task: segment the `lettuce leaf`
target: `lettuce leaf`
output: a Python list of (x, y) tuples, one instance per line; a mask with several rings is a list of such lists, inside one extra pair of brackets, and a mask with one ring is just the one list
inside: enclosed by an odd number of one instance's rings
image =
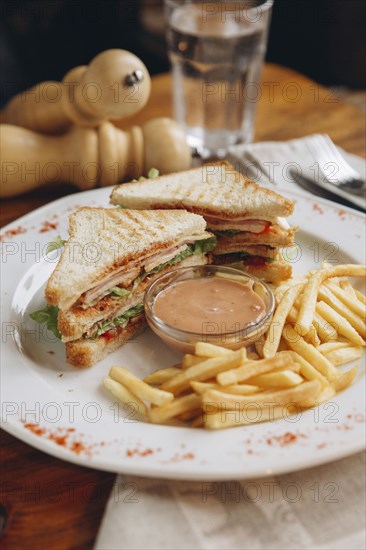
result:
[(144, 312), (144, 307), (143, 303), (140, 303), (124, 312), (121, 316), (117, 317), (114, 321), (117, 325), (124, 320), (128, 320), (141, 314)]
[(66, 241), (67, 240), (63, 240), (60, 236), (57, 236), (52, 242), (48, 243), (46, 251), (47, 255), (48, 254), (53, 251), (63, 247)]
[(154, 179), (158, 177), (159, 177), (160, 173), (159, 170), (153, 167), (148, 171), (148, 175), (147, 173), (149, 179)]
[(47, 305), (42, 309), (34, 312), (29, 315), (31, 319), (35, 321), (40, 324), (46, 323), (47, 329), (53, 333), (58, 339), (61, 339), (61, 335), (58, 329), (57, 320), (58, 312), (59, 310), (57, 306), (51, 306)]
[(113, 329), (117, 327), (120, 327), (124, 328), (129, 323), (130, 319), (139, 315), (143, 313), (144, 309), (143, 303), (138, 304), (138, 305), (131, 308), (126, 311), (121, 315), (115, 318), (110, 320), (102, 321), (97, 325), (97, 329), (90, 338), (96, 338)]
[(131, 295), (131, 291), (127, 290), (127, 289), (116, 286), (111, 289), (110, 294), (113, 297), (128, 297)]
[(217, 243), (217, 240), (215, 236), (199, 241), (197, 241), (194, 245), (194, 249), (193, 254), (206, 253), (212, 251), (215, 247)]
[(132, 182), (142, 182), (147, 180), (148, 179), (154, 179), (158, 178), (160, 174), (159, 170), (153, 167), (148, 171), (147, 176), (147, 178), (143, 176), (141, 176), (137, 179), (133, 179)]

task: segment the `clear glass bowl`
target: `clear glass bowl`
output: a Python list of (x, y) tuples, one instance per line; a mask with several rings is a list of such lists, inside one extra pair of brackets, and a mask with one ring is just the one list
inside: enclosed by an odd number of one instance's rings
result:
[[(233, 350), (252, 344), (262, 336), (268, 329), (275, 307), (274, 295), (267, 285), (260, 280), (237, 269), (226, 267), (207, 265), (182, 268), (163, 274), (149, 286), (145, 294), (144, 302), (146, 318), (149, 326), (167, 345), (185, 353), (194, 353), (195, 342), (203, 341), (222, 346)], [(164, 290), (178, 282), (193, 279), (214, 277), (218, 274), (223, 274), (225, 278), (229, 278), (247, 285), (262, 298), (265, 305), (265, 315), (259, 322), (249, 324), (238, 330), (230, 332), (212, 333), (205, 334), (183, 330), (168, 324), (154, 314), (154, 303), (158, 295)]]

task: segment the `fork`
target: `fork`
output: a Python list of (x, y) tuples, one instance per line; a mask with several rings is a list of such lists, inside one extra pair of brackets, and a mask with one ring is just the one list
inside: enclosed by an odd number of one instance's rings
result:
[[(360, 174), (352, 168), (342, 156), (337, 148), (328, 135), (324, 134), (318, 134), (309, 137), (306, 141), (309, 150), (316, 161), (322, 174), (324, 177), (324, 181), (346, 191), (359, 195), (364, 193), (366, 188), (366, 183)], [(334, 174), (329, 175), (324, 171), (329, 167), (333, 167), (337, 170)]]

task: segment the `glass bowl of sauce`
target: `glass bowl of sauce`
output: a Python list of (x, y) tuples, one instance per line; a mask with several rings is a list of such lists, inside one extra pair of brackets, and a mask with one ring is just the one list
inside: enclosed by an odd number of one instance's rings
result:
[(168, 345), (185, 353), (194, 353), (195, 342), (202, 341), (222, 346), (233, 350), (252, 344), (267, 331), (274, 311), (275, 300), (272, 292), (266, 284), (254, 277), (234, 268), (208, 265), (182, 268), (166, 273), (154, 281), (147, 290), (144, 301), (146, 317), (149, 327)]

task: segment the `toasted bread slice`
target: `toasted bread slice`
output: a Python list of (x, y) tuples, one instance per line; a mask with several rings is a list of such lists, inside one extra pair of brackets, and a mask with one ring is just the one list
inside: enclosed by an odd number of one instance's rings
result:
[(117, 317), (130, 308), (143, 302), (145, 291), (151, 282), (166, 272), (175, 270), (181, 267), (186, 267), (194, 265), (205, 265), (207, 262), (207, 257), (202, 254), (190, 256), (173, 266), (169, 266), (158, 273), (147, 278), (139, 285), (137, 290), (129, 297), (120, 299), (108, 296), (103, 298), (95, 305), (85, 309), (75, 306), (66, 311), (59, 311), (58, 318), (58, 328), (62, 336), (62, 341), (67, 342), (81, 338), (86, 332), (90, 331), (95, 324), (103, 320)]
[(242, 270), (264, 281), (264, 282), (277, 284), (292, 277), (292, 266), (284, 260), (278, 260), (273, 262), (268, 263), (264, 266), (260, 266), (246, 265), (244, 261), (242, 268)]
[(70, 238), (66, 243), (59, 262), (48, 281), (45, 293), (47, 302), (51, 305), (58, 305), (61, 310), (66, 310), (72, 306), (83, 293), (91, 289), (107, 276), (121, 266), (138, 265), (151, 256), (170, 248), (183, 239), (198, 235), (203, 238), (212, 236), (205, 232), (206, 223), (202, 217), (182, 210), (172, 211), (137, 211), (114, 208), (98, 208), (82, 207), (69, 217), (69, 228)]
[(206, 164), (201, 167), (140, 182), (134, 182), (118, 185), (113, 190), (109, 201), (113, 204), (135, 209), (152, 209), (183, 208), (204, 216), (217, 217), (221, 219), (242, 219), (249, 218), (276, 221), (276, 217), (286, 217), (292, 214), (294, 207), (294, 203), (271, 190), (261, 187), (235, 170), (227, 161), (218, 163)]
[(234, 259), (230, 260), (229, 256), (214, 256), (214, 265), (223, 265), (232, 267), (239, 269), (260, 279), (268, 283), (277, 283), (286, 280), (292, 276), (292, 266), (280, 257), (274, 261), (270, 261), (254, 265), (252, 263), (252, 258), (246, 262), (245, 260), (235, 261)]
[(73, 366), (79, 368), (88, 368), (100, 361), (110, 353), (112, 353), (126, 342), (139, 335), (144, 330), (146, 323), (144, 314), (132, 320), (124, 329), (119, 329), (115, 331), (115, 335), (107, 338), (102, 336), (94, 340), (82, 338), (66, 344), (66, 352), (67, 362)]

